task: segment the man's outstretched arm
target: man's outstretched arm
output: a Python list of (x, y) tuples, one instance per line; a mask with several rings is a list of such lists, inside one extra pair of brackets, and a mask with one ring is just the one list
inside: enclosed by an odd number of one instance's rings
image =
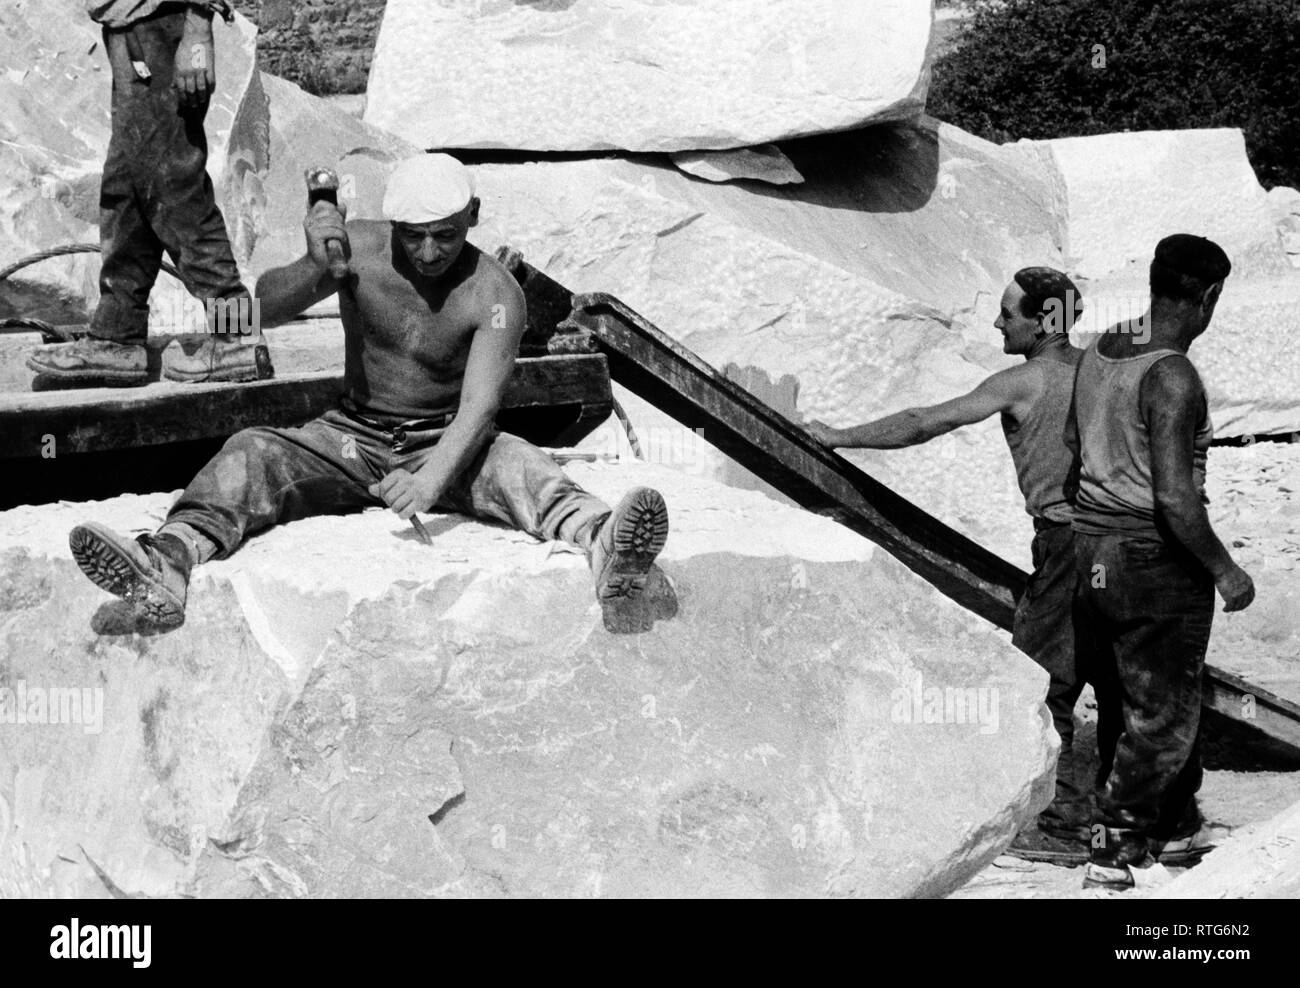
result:
[(831, 447), (848, 448), (892, 449), (918, 445), (965, 425), (981, 421), (995, 414), (1009, 412), (1027, 399), (1031, 385), (1027, 364), (995, 373), (966, 395), (932, 406), (910, 408), (862, 425), (839, 429), (814, 421), (806, 427), (818, 440)]
[(403, 519), (430, 510), (469, 465), (489, 436), (511, 378), (525, 325), (525, 303), (522, 291), (513, 278), (505, 277), (497, 290), (498, 296), (485, 300), (483, 320), (474, 334), (464, 376), (459, 407), (455, 418), (415, 474), (398, 468), (369, 489)]
[(1175, 539), (1194, 555), (1208, 570), (1225, 602), (1224, 611), (1241, 610), (1250, 604), (1255, 594), (1252, 579), (1233, 560), (1213, 530), (1204, 504), (1195, 486), (1193, 475), (1193, 443), (1204, 398), (1203, 387), (1191, 362), (1186, 357), (1172, 356), (1158, 361), (1143, 378), (1140, 395), (1142, 414), (1149, 431), (1155, 504)]

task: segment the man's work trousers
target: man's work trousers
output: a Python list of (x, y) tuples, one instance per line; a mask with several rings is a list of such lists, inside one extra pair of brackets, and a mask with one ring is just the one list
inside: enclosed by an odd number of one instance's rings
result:
[[(418, 471), (440, 438), (450, 417), (386, 427), (335, 409), (297, 429), (253, 428), (236, 433), (188, 486), (167, 517), (167, 524), (185, 523), (215, 543), (217, 559), (233, 553), (245, 539), (276, 524), (319, 515), (351, 513), (384, 503), (367, 489), (394, 470)], [(564, 540), (587, 550), (596, 525), (609, 514), (610, 508), (569, 479), (547, 454), (524, 440), (505, 433), (495, 433), (439, 502), (437, 508), (503, 522), (542, 540)]]
[(183, 7), (168, 5), (130, 28), (139, 41), (152, 79), (140, 80), (132, 69), (125, 32), (104, 30), (104, 41), (112, 67), (111, 135), (100, 191), (101, 299), (89, 325), (91, 336), (121, 343), (143, 342), (147, 334), (149, 296), (159, 271), (164, 250), (176, 266), (188, 293), (206, 303), (249, 297), (240, 277), (206, 166), (208, 151), (204, 123), (207, 107), (181, 108), (173, 83), (174, 65), (186, 15)]
[(1204, 665), (1214, 612), (1215, 589), (1212, 578), (1198, 562), (1168, 543), (1139, 540), (1117, 535), (1095, 536), (1076, 533), (1080, 614), (1079, 642), (1098, 700), (1099, 788), (1095, 822), (1105, 829), (1094, 836), (1092, 860), (1115, 867), (1143, 861), (1153, 840), (1162, 842), (1194, 832), (1201, 822), (1194, 798), (1202, 779), (1199, 740)]
[(1039, 827), (1062, 838), (1087, 829), (1091, 814), (1088, 788), (1077, 778), (1078, 764), (1074, 750), (1074, 709), (1087, 679), (1076, 655), (1073, 615), (1077, 581), (1074, 535), (1070, 525), (1036, 521), (1032, 552), (1034, 569), (1014, 616), (1012, 643), (1048, 670), (1050, 678), (1047, 702), (1061, 745), (1056, 771), (1055, 800), (1039, 817)]

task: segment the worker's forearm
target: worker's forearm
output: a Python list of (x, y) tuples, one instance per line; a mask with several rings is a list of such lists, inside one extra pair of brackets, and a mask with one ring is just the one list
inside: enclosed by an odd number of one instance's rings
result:
[(1159, 510), (1174, 538), (1198, 559), (1216, 580), (1234, 565), (1232, 558), (1220, 540), (1214, 532), (1204, 505), (1195, 495), (1183, 495), (1159, 501)]
[(307, 256), (289, 265), (271, 270), (263, 274), (256, 284), (254, 292), (259, 302), (262, 325), (268, 327), (279, 325), (294, 318), (311, 305), (320, 296), (322, 281), (331, 277), (328, 270), (318, 268)]
[(490, 436), (494, 422), (494, 416), (477, 413), (457, 414), (417, 474), (435, 493), (435, 502), (460, 476), (468, 467)]
[(890, 449), (907, 447), (925, 442), (933, 437), (925, 427), (916, 409), (908, 409), (872, 422), (838, 431), (836, 446), (850, 448)]

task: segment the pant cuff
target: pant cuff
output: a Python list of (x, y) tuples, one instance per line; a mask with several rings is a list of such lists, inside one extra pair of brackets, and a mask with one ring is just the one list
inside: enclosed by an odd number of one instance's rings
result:
[[(222, 524), (209, 514), (192, 509), (182, 509), (169, 514), (159, 531), (170, 528), (174, 530), (179, 528), (181, 533), (188, 529), (210, 544), (213, 548), (207, 558), (198, 560), (203, 563), (209, 559), (224, 559), (233, 553), (238, 547), (241, 541), (240, 533), (231, 526)], [(204, 548), (200, 542), (200, 549)]]
[(558, 539), (568, 542), (589, 553), (599, 528), (612, 512), (610, 507), (592, 496), (589, 503), (577, 509), (562, 522), (557, 533)]
[(89, 323), (89, 335), (97, 339), (120, 343), (137, 343), (142, 344), (147, 340), (148, 330), (148, 308), (141, 309), (133, 305), (124, 304), (111, 296), (103, 295)]

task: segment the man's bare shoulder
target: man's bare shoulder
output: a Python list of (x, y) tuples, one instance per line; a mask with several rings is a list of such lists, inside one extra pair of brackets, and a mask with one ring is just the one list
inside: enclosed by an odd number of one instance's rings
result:
[(1141, 390), (1143, 397), (1155, 403), (1172, 402), (1182, 403), (1199, 400), (1204, 395), (1204, 387), (1198, 372), (1188, 356), (1176, 353), (1165, 356), (1154, 362), (1142, 377)]
[(1014, 366), (999, 370), (985, 379), (982, 386), (1014, 402), (1035, 398), (1045, 384), (1045, 373), (1036, 361), (1025, 361)]
[(525, 303), (525, 296), (517, 279), (503, 264), (482, 251), (467, 244), (466, 250), (474, 249), (477, 254), (467, 285), (476, 303), (489, 309), (495, 305), (503, 304), (511, 308), (517, 307), (522, 314)]
[[(497, 295), (508, 294), (523, 299), (523, 292), (517, 278), (496, 258), (474, 247), (478, 252), (478, 258), (473, 276), (478, 284), (485, 290)], [(468, 244), (466, 249), (471, 249)]]

